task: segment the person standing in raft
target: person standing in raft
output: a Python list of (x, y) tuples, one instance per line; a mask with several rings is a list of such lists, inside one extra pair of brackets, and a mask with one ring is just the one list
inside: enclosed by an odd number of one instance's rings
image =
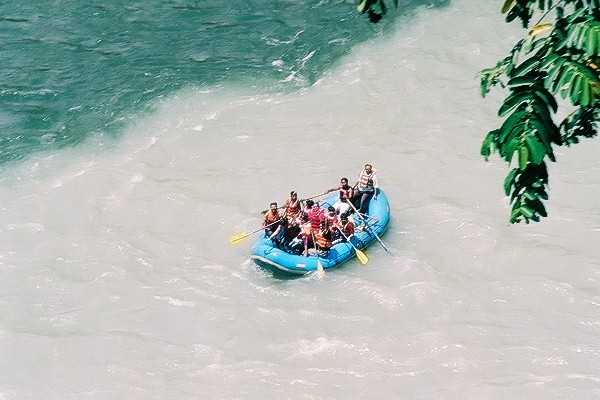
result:
[(282, 219), (282, 217), (278, 210), (278, 206), (276, 202), (272, 202), (270, 205), (269, 211), (264, 215), (263, 220), (263, 225), (265, 228), (265, 236), (270, 237), (277, 228), (275, 222), (276, 222)]
[(358, 209), (360, 213), (364, 214), (368, 213), (369, 203), (372, 198), (376, 200), (378, 188), (377, 170), (373, 168), (371, 164), (366, 164), (361, 172), (358, 180), (355, 185), (357, 188), (356, 192), (352, 199), (353, 206)]

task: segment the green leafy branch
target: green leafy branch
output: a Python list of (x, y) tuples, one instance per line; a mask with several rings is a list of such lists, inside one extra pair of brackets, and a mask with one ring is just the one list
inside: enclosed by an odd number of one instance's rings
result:
[[(519, 166), (511, 170), (504, 182), (505, 191), (512, 205), (510, 223), (537, 221), (548, 215), (542, 200), (547, 200), (548, 173), (545, 160), (556, 161), (552, 146), (568, 146), (579, 142), (580, 137), (590, 138), (597, 135), (597, 127), (600, 92), (598, 61), (600, 50), (600, 0), (566, 0), (555, 2), (551, 0), (506, 0), (502, 9), (507, 15), (507, 23), (519, 18), (526, 28), (536, 12), (544, 13), (541, 19), (529, 32), (527, 37), (516, 43), (509, 56), (498, 62), (496, 66), (481, 71), (481, 94), (485, 97), (491, 87), (499, 84), (510, 91), (499, 110), (499, 117), (507, 117), (501, 127), (488, 133), (482, 144), (481, 153), (487, 161), (491, 154), (496, 152), (510, 165), (517, 153)], [(559, 108), (554, 95), (570, 101), (575, 110), (557, 125), (553, 118)], [(551, 11), (555, 11), (554, 24), (542, 23)]]

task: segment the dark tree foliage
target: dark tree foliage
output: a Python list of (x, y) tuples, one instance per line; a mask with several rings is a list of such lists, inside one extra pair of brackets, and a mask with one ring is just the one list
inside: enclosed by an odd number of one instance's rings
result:
[[(504, 182), (504, 190), (512, 205), (510, 223), (537, 221), (548, 215), (542, 200), (547, 200), (548, 175), (546, 160), (556, 161), (552, 146), (568, 146), (578, 143), (581, 138), (590, 138), (596, 136), (600, 101), (599, 57), (600, 49), (600, 0), (506, 0), (502, 9), (508, 23), (520, 19), (524, 28), (529, 29), (528, 34), (514, 46), (509, 55), (494, 67), (481, 71), (481, 84), (482, 96), (486, 95), (491, 87), (499, 84), (510, 91), (498, 112), (500, 117), (506, 117), (501, 127), (488, 133), (482, 144), (481, 153), (487, 160), (491, 154), (497, 152), (509, 165), (516, 158), (516, 167), (511, 170)], [(574, 110), (558, 124), (554, 119), (558, 106), (555, 96), (568, 100)], [(539, 19), (534, 25), (530, 22), (539, 14)]]
[[(368, 17), (371, 22), (375, 23), (381, 20), (382, 16), (386, 13), (387, 7), (384, 0), (360, 0), (357, 7), (358, 11), (364, 14), (367, 13)], [(398, 5), (398, 0), (391, 0), (395, 7), (399, 6)]]

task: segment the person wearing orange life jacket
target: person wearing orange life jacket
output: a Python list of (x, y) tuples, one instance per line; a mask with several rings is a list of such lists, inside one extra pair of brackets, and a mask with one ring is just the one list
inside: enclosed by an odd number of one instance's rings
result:
[(270, 203), (269, 211), (264, 215), (263, 220), (263, 225), (265, 228), (265, 235), (269, 238), (277, 228), (275, 222), (276, 222), (282, 219), (282, 215), (279, 212), (278, 207), (276, 202)]
[(371, 164), (365, 164), (363, 169), (356, 184), (357, 189), (352, 201), (353, 205), (358, 209), (360, 213), (364, 214), (368, 213), (369, 203), (372, 198), (376, 200), (377, 198), (378, 187), (377, 170), (374, 169)]
[(298, 198), (297, 193), (298, 192), (292, 191), (289, 198), (285, 202), (283, 206), (289, 222), (295, 221), (299, 217), (301, 210), (301, 204)]
[(324, 258), (327, 257), (332, 246), (332, 234), (328, 226), (326, 221), (321, 221), (320, 228), (318, 232), (313, 232), (315, 239), (315, 244), (313, 247), (308, 249), (308, 253), (312, 255), (317, 255)]
[(334, 244), (341, 242), (345, 242), (351, 240), (351, 237), (353, 237), (355, 231), (354, 228), (354, 223), (349, 219), (347, 213), (340, 214), (340, 221), (336, 228), (338, 235), (338, 239), (334, 240)]

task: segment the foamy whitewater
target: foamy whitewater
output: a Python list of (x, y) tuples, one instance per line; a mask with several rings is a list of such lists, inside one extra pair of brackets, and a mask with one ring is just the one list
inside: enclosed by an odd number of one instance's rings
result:
[[(502, 122), (495, 114), (505, 94), (498, 89), (484, 100), (479, 95), (477, 72), (503, 58), (523, 32), (503, 22), (499, 2), (458, 0), (443, 9), (418, 8), (413, 15), (399, 19), (393, 33), (357, 46), (311, 86), (287, 92), (233, 84), (205, 88), (187, 87), (155, 102), (155, 111), (133, 118), (119, 136), (92, 135), (83, 143), (67, 148), (38, 152), (17, 163), (5, 165), (0, 176), (0, 399), (533, 399), (592, 399), (600, 397), (600, 183), (599, 140), (590, 140), (557, 151), (558, 162), (550, 165), (549, 217), (537, 224), (509, 226), (509, 205), (501, 184), (509, 168), (496, 157), (486, 164), (478, 152), (483, 136)], [(368, 265), (352, 261), (318, 278), (280, 279), (248, 260), (254, 236), (232, 246), (229, 237), (260, 227), (260, 212), (271, 201), (283, 201), (291, 189), (306, 197), (334, 186), (343, 175), (355, 180), (364, 162), (379, 169), (379, 182), (391, 201), (392, 223), (382, 239), (395, 255), (389, 256), (376, 242), (366, 250)]]

